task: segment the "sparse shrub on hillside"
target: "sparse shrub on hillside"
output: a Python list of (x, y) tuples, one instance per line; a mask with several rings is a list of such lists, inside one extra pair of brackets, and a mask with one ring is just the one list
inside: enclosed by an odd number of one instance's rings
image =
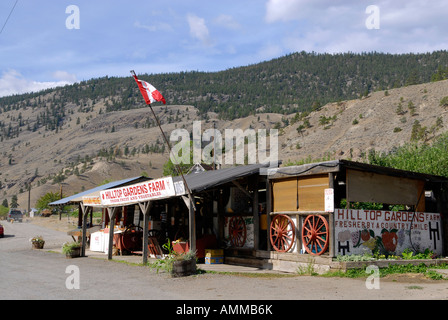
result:
[(421, 125), (419, 120), (415, 120), (412, 128), (411, 135), (411, 141), (419, 141), (425, 138), (427, 132), (426, 127), (424, 127)]
[(440, 100), (440, 106), (444, 107), (448, 107), (448, 96), (446, 96)]

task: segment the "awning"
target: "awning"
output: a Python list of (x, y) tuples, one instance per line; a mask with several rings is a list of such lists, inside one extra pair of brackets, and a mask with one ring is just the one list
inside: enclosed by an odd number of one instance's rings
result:
[(117, 188), (118, 187), (138, 183), (152, 179), (142, 176), (138, 177), (130, 178), (108, 183), (86, 191), (79, 193), (69, 197), (67, 197), (49, 204), (51, 206), (66, 205), (70, 205), (77, 204), (83, 201), (83, 197), (99, 197), (101, 191), (109, 189)]
[[(187, 183), (192, 193), (196, 193), (242, 178), (255, 174), (260, 172), (260, 169), (267, 168), (270, 166), (270, 163), (266, 163), (264, 164), (257, 164), (233, 167), (216, 170), (207, 171), (192, 173), (184, 176)], [(182, 178), (179, 176), (173, 178), (174, 184), (181, 182)]]

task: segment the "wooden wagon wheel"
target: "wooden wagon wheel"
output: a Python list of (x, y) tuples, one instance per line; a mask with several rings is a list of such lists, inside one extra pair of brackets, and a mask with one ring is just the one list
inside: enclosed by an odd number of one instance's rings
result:
[(246, 224), (241, 216), (235, 216), (230, 219), (229, 226), (229, 234), (232, 245), (236, 247), (240, 247), (244, 246), (246, 240), (247, 234)]
[(323, 254), (327, 250), (329, 243), (329, 228), (328, 223), (324, 217), (320, 215), (308, 215), (303, 224), (302, 231), (302, 242), (306, 250), (309, 254), (317, 256)]
[(271, 244), (276, 251), (281, 252), (286, 252), (290, 250), (294, 243), (295, 239), (295, 225), (293, 221), (289, 216), (285, 215), (276, 215), (271, 222), (270, 227), (270, 236)]
[(121, 239), (122, 243), (122, 247), (128, 251), (139, 250), (141, 249), (142, 242), (143, 228), (142, 228), (138, 226), (130, 225), (123, 233)]

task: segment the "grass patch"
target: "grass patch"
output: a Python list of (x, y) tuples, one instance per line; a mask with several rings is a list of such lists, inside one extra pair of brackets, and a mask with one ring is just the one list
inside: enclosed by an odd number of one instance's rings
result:
[[(434, 269), (448, 269), (448, 264), (443, 264), (435, 266), (427, 266), (422, 263), (418, 265), (406, 264), (408, 265), (397, 265), (391, 264), (385, 268), (379, 268), (379, 273), (380, 277), (385, 277), (389, 275), (396, 274), (414, 273), (418, 273), (423, 274), (430, 279), (435, 280), (442, 280), (443, 276), (436, 272)], [(328, 277), (358, 278), (366, 278), (372, 274), (366, 272), (366, 268), (360, 268), (348, 269), (346, 272), (342, 271), (331, 271), (324, 274), (321, 276)]]
[(417, 289), (419, 290), (424, 289), (423, 287), (415, 285), (411, 285), (413, 286), (407, 286), (406, 289), (414, 290)]
[(268, 273), (262, 272), (258, 273), (248, 272), (237, 272), (219, 271), (203, 270), (199, 268), (198, 269), (198, 274), (215, 274), (228, 275), (240, 277), (257, 278), (283, 278), (296, 277), (299, 275), (292, 273)]

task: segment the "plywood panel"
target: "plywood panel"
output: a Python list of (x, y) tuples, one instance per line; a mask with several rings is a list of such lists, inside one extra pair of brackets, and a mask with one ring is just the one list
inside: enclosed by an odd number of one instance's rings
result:
[[(379, 174), (348, 169), (347, 172), (347, 200), (350, 202), (368, 202), (390, 204), (417, 205), (420, 196), (424, 186), (422, 181), (399, 177), (390, 176)], [(418, 208), (422, 208), (420, 203)]]
[(300, 177), (298, 183), (299, 207), (299, 211), (325, 211), (325, 189), (329, 188), (329, 180), (328, 175), (324, 174), (325, 175), (320, 175), (308, 177)]
[(297, 211), (297, 177), (292, 179), (280, 180), (273, 182), (273, 212), (290, 211)]

